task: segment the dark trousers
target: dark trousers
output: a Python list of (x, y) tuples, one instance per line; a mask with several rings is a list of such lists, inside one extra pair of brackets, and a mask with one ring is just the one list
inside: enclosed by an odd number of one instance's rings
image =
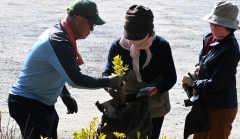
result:
[(152, 125), (153, 125), (151, 138), (149, 139), (159, 139), (159, 137), (162, 125), (164, 119), (164, 115), (163, 117), (152, 118)]
[(24, 139), (40, 139), (40, 136), (55, 139), (57, 139), (57, 130), (59, 118), (54, 106), (49, 106), (41, 102), (34, 99), (31, 99), (23, 97), (16, 95), (11, 95), (10, 93), (8, 100), (8, 104), (10, 116), (16, 121), (20, 128), (22, 136), (24, 136)]

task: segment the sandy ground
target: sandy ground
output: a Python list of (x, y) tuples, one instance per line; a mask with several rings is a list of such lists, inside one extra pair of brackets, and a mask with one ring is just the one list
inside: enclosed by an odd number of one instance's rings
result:
[[(77, 41), (78, 47), (82, 54), (85, 64), (81, 66), (83, 73), (92, 76), (98, 77), (104, 69), (108, 51), (110, 44), (116, 39), (122, 36), (125, 11), (133, 4), (141, 4), (151, 8), (155, 16), (154, 22), (156, 33), (170, 42), (177, 73), (178, 79), (176, 84), (170, 91), (171, 111), (165, 118), (162, 129), (161, 136), (166, 135), (170, 139), (183, 139), (183, 134), (185, 117), (190, 110), (190, 108), (184, 106), (183, 100), (187, 98), (181, 87), (181, 80), (183, 75), (194, 68), (194, 64), (198, 61), (198, 54), (202, 46), (202, 34), (209, 31), (209, 24), (199, 19), (210, 12), (215, 1), (216, 0), (153, 0), (149, 1), (145, 0), (94, 0), (98, 5), (100, 16), (104, 18), (108, 23), (102, 26), (97, 26), (88, 38), (84, 40)], [(73, 1), (65, 0), (11, 0), (0, 0), (0, 17), (1, 21), (0, 28), (0, 85), (0, 110), (7, 110), (7, 97), (11, 86), (16, 80), (20, 72), (21, 68), (29, 50), (35, 41), (42, 32), (52, 26), (58, 23), (66, 15), (65, 8)], [(95, 90), (75, 89), (69, 86), (67, 87), (77, 101), (79, 110), (77, 114), (69, 115), (66, 114), (66, 108), (60, 98), (56, 104), (56, 108), (58, 112), (60, 119), (58, 131), (60, 138), (69, 138), (76, 130), (88, 127), (89, 123), (94, 117), (101, 117), (101, 113), (97, 109), (95, 105), (96, 101), (104, 102), (112, 98), (102, 89)], [(229, 139), (240, 139), (240, 112), (239, 110), (237, 116), (233, 124), (233, 128)], [(2, 127), (6, 127), (9, 116), (9, 113), (4, 113), (2, 119)], [(237, 72), (237, 88), (240, 89), (240, 74)], [(235, 35), (239, 42), (240, 37), (240, 31), (236, 31)], [(234, 0), (233, 2), (240, 8), (240, 0)], [(240, 94), (238, 90), (238, 101), (240, 101)]]

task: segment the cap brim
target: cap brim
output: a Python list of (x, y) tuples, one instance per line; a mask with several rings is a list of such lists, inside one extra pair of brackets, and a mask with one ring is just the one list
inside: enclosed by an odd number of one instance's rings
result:
[(102, 17), (96, 16), (98, 17), (90, 18), (85, 17), (87, 20), (96, 25), (102, 25), (108, 22), (106, 22), (106, 21), (101, 18)]
[(240, 25), (238, 20), (234, 20), (227, 18), (219, 16), (217, 16), (213, 14), (209, 14), (207, 15), (202, 18), (200, 18), (204, 21), (211, 23), (220, 25), (226, 27), (234, 29), (240, 29)]

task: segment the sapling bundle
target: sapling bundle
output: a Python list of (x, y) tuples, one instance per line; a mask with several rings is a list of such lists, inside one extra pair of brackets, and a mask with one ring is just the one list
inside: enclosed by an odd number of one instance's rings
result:
[[(125, 65), (125, 67), (123, 67), (123, 61), (121, 60), (121, 56), (118, 55), (114, 57), (112, 62), (114, 66), (113, 67), (115, 71), (114, 70), (114, 74), (113, 72), (112, 75), (116, 75), (123, 76), (128, 69), (128, 66), (130, 65)], [(119, 104), (124, 104), (125, 102), (125, 82), (123, 81), (122, 85), (120, 86), (121, 87), (116, 90), (121, 92), (121, 99), (119, 100)]]

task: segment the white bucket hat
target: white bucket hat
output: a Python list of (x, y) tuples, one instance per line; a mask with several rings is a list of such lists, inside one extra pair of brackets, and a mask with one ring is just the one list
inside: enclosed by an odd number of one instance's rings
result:
[(239, 10), (237, 6), (227, 1), (219, 1), (215, 3), (213, 8), (210, 14), (206, 15), (201, 19), (210, 23), (217, 24), (226, 27), (234, 29), (240, 29), (240, 25), (238, 20), (237, 19), (238, 14)]

